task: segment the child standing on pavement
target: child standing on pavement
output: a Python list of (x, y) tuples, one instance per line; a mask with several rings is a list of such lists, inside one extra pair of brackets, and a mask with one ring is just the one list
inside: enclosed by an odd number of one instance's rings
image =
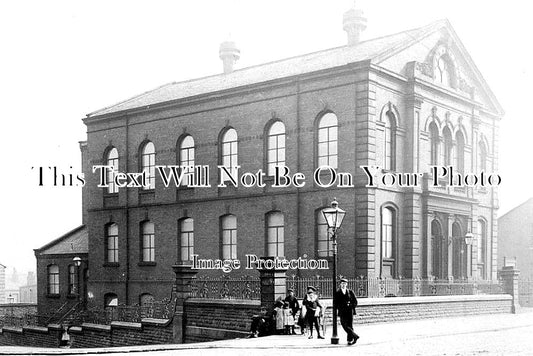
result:
[(284, 332), (285, 324), (283, 307), (283, 303), (281, 300), (277, 300), (279, 301), (276, 301), (273, 315), (275, 319), (276, 331), (277, 334), (283, 334)]
[(289, 303), (285, 301), (283, 308), (285, 330), (285, 335), (295, 334), (294, 329), (294, 318), (292, 314), (292, 310), (290, 309), (289, 308)]

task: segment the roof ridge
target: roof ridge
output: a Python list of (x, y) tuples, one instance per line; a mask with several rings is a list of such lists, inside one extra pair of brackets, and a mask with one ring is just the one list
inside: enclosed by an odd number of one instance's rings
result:
[[(174, 81), (162, 85), (111, 105), (94, 111), (86, 115), (88, 117), (95, 115), (103, 111), (105, 111), (133, 100), (140, 98), (157, 90), (166, 87), (181, 84), (192, 83), (210, 78), (223, 77), (227, 77), (229, 74), (221, 73), (214, 74), (180, 81)], [(271, 61), (260, 63), (242, 68), (236, 69), (232, 73), (242, 72), (250, 69), (291, 60), (328, 52), (351, 47), (353, 46), (342, 45), (302, 54), (283, 58)], [(410, 29), (362, 41), (352, 47), (358, 47), (359, 45), (392, 37), (407, 33), (417, 31), (429, 27), (435, 26), (436, 23), (443, 21), (447, 21), (445, 18), (420, 27)]]
[(504, 214), (501, 216), (497, 218), (500, 219), (504, 217), (517, 209), (527, 204), (531, 201), (533, 202), (533, 197), (531, 197), (526, 200), (518, 205), (512, 208)]
[(170, 85), (175, 84), (175, 82), (171, 82), (159, 86), (144, 92), (131, 97), (113, 104), (86, 114), (86, 117), (89, 117), (101, 111), (107, 110), (119, 105), (120, 105), (141, 97), (154, 91)]
[(40, 252), (54, 245), (78, 231), (84, 229), (82, 228), (86, 228), (86, 224), (83, 224), (71, 230), (57, 238), (49, 242), (43, 246), (33, 250), (36, 252)]

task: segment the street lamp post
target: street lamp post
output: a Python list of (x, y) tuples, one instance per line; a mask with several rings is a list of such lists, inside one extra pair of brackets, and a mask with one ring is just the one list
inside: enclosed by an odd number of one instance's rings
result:
[[(340, 227), (345, 216), (346, 212), (338, 207), (338, 203), (334, 197), (334, 200), (331, 204), (331, 208), (324, 209), (322, 212), (328, 226), (328, 228), (332, 230), (333, 263), (333, 293), (335, 293), (336, 289), (337, 263), (337, 246), (336, 237), (337, 231)], [(337, 333), (337, 311), (336, 302), (333, 294), (333, 328), (331, 340), (331, 344), (339, 344), (339, 339)]]
[(80, 257), (77, 256), (73, 258), (74, 263), (76, 267), (76, 284), (78, 299), (78, 303), (80, 300), (80, 279), (80, 275), (79, 271), (80, 271), (81, 262), (82, 262)]
[(465, 236), (465, 242), (467, 249), (467, 267), (466, 265), (467, 271), (467, 278), (472, 276), (472, 247), (474, 236), (471, 232), (467, 232)]

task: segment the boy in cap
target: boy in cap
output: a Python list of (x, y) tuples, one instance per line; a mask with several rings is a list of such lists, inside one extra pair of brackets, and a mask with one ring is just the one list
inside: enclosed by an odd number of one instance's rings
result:
[[(299, 302), (298, 301), (294, 294), (294, 290), (292, 289), (288, 289), (288, 294), (284, 301), (288, 303), (290, 311), (294, 321), (296, 318), (297, 313), (300, 308)], [(292, 335), (296, 334), (294, 324), (292, 324)]]
[[(306, 320), (310, 330), (310, 334), (309, 339), (313, 339), (313, 324), (316, 328), (317, 332), (317, 337), (320, 339), (324, 339), (324, 337), (320, 335), (320, 327), (318, 322), (318, 318), (321, 313), (323, 313), (323, 307), (320, 302), (316, 293), (316, 288), (312, 286), (307, 287), (308, 292), (306, 296), (303, 301), (303, 305), (307, 308), (306, 316)], [(317, 309), (320, 308), (320, 311)]]
[(355, 309), (357, 305), (357, 299), (353, 291), (347, 288), (348, 280), (343, 277), (340, 281), (340, 288), (335, 292), (334, 297), (334, 304), (338, 311), (339, 317), (340, 315), (341, 324), (343, 328), (347, 334), (348, 345), (352, 345), (356, 343), (359, 337), (353, 330), (353, 316), (355, 313)]

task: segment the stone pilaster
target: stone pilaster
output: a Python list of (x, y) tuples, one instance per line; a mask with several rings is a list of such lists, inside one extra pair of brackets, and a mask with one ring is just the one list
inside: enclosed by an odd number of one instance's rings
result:
[[(367, 179), (362, 169), (356, 169), (355, 182), (355, 205), (357, 214), (356, 217), (356, 249), (355, 253), (356, 269), (356, 275), (373, 276), (376, 274), (375, 239), (375, 218), (379, 213), (375, 205), (375, 188), (366, 188)], [(376, 76), (368, 71), (368, 76), (359, 80), (356, 84), (356, 126), (354, 142), (355, 142), (355, 152), (357, 168), (363, 165), (376, 165), (376, 89), (373, 78)]]

